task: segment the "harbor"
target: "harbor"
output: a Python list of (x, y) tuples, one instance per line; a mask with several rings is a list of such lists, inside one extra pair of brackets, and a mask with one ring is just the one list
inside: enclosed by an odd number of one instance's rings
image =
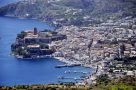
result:
[[(27, 85), (36, 84), (43, 84), (58, 83), (58, 76), (70, 77), (69, 76), (69, 74), (65, 74), (65, 71), (69, 70), (71, 71), (75, 71), (81, 70), (85, 72), (91, 72), (92, 70), (93, 69), (82, 67), (83, 66), (66, 67), (60, 68), (56, 68), (54, 67), (58, 65), (62, 65), (66, 64), (52, 56), (53, 57), (47, 57), (41, 60), (41, 59), (30, 60), (28, 59), (19, 59), (19, 60), (15, 57), (11, 55), (10, 54), (10, 46), (14, 41), (16, 39), (16, 35), (22, 31), (22, 29), (23, 27), (23, 30), (32, 29), (36, 26), (39, 30), (42, 30), (46, 28), (49, 29), (53, 29), (45, 23), (34, 20), (24, 19), (19, 19), (7, 17), (0, 17), (0, 21), (1, 25), (0, 24), (1, 32), (1, 38), (3, 39), (0, 39), (1, 43), (0, 50), (0, 58), (1, 56), (0, 63), (1, 63), (0, 68), (1, 73), (0, 74), (0, 85), (9, 86), (20, 85), (29, 84)], [(71, 77), (75, 78), (79, 78), (83, 75), (81, 74), (72, 74)], [(66, 82), (70, 82), (74, 80), (72, 80), (68, 80)], [(9, 25), (10, 26), (5, 26), (5, 25)], [(31, 23), (32, 22), (34, 23)], [(64, 81), (65, 82), (65, 79)]]
[[(39, 31), (40, 30), (48, 29), (53, 30), (54, 27), (52, 27), (43, 22), (35, 21), (37, 20), (25, 19), (18, 19), (13, 17), (9, 17), (7, 16), (5, 17), (0, 17), (0, 19), (3, 24), (0, 25), (2, 34), (1, 37), (3, 39), (0, 39), (2, 43), (2, 45), (0, 48), (1, 53), (0, 55), (2, 59), (0, 62), (4, 63), (3, 64), (0, 70), (1, 70), (3, 74), (0, 74), (1, 78), (2, 77), (5, 79), (0, 79), (1, 84), (0, 85), (10, 85), (29, 84), (40, 84), (45, 83), (43, 84), (54, 83), (58, 83), (58, 79), (57, 77), (64, 74), (65, 77), (67, 77), (65, 71), (69, 71), (67, 70), (74, 71), (74, 72), (72, 77), (75, 78), (80, 79), (83, 73), (75, 72), (76, 71), (80, 70), (91, 73), (92, 69), (84, 67), (81, 63), (75, 62), (66, 61), (58, 60), (58, 58), (54, 56), (42, 55), (40, 56), (38, 55), (30, 57), (24, 57), (20, 55), (10, 56), (10, 46), (14, 41), (16, 39), (16, 35), (25, 30), (31, 30), (35, 27), (37, 27)], [(9, 70), (14, 73), (10, 74), (7, 72), (4, 71), (9, 71)], [(50, 72), (46, 69), (51, 69), (53, 71), (51, 72)], [(21, 72), (25, 72), (23, 76), (21, 75)], [(39, 79), (38, 77), (35, 81), (34, 79), (39, 76), (41, 77)], [(49, 75), (53, 73), (57, 74), (55, 75)], [(10, 25), (11, 26), (3, 27), (6, 25)], [(78, 80), (79, 83), (82, 80)], [(13, 31), (11, 32), (10, 30), (12, 29)], [(4, 78), (6, 76), (9, 78)], [(19, 63), (19, 65), (15, 64), (18, 63)], [(45, 71), (45, 73), (41, 72), (44, 71)], [(17, 67), (17, 71), (15, 70)], [(31, 47), (29, 46), (28, 46), (29, 48)], [(10, 65), (9, 66), (9, 67), (6, 66)], [(31, 74), (29, 72), (30, 70)], [(33, 77), (30, 76), (33, 75)], [(22, 78), (22, 76), (23, 77), (23, 81)], [(12, 33), (7, 33), (10, 32)], [(7, 48), (4, 47), (6, 46)], [(12, 52), (11, 54), (13, 54)], [(8, 54), (8, 58), (7, 56)], [(10, 60), (10, 64), (9, 62)], [(32, 22), (34, 23), (31, 23)], [(14, 26), (16, 27), (13, 27)], [(8, 37), (9, 36), (11, 37)], [(49, 67), (50, 65), (50, 68)], [(50, 78), (47, 78), (48, 77)], [(12, 82), (13, 81), (15, 82)]]
[(75, 71), (67, 70), (69, 71), (65, 71), (64, 73), (69, 75), (74, 74), (79, 75), (77, 74), (81, 74), (81, 76), (80, 77), (76, 77), (62, 76), (58, 76), (58, 82), (61, 83), (75, 83), (80, 84), (78, 83), (84, 82), (84, 80), (88, 78), (90, 76), (90, 72), (79, 71)]

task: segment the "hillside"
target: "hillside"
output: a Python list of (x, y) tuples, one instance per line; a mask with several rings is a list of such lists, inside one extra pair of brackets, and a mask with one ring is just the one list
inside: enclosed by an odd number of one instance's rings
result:
[(62, 25), (62, 24), (67, 25), (72, 25), (70, 24), (79, 25), (89, 23), (87, 20), (92, 19), (92, 17), (94, 17), (106, 19), (110, 17), (114, 18), (130, 16), (136, 16), (136, 1), (134, 0), (38, 0), (34, 2), (20, 2), (13, 4), (8, 5), (0, 8), (0, 15), (4, 15), (13, 16), (24, 18), (32, 18), (39, 19), (41, 20), (50, 22), (50, 23)]

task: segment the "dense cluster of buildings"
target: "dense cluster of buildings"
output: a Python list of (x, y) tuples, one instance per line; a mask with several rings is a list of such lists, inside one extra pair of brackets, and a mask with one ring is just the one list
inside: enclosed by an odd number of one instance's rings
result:
[[(136, 63), (135, 60), (132, 60), (130, 59), (136, 57), (136, 18), (128, 17), (127, 17), (119, 20), (108, 20), (104, 22), (99, 24), (91, 25), (87, 27), (67, 26), (63, 26), (62, 28), (58, 29), (58, 33), (67, 35), (67, 39), (65, 40), (52, 42), (52, 45), (54, 45), (56, 49), (56, 51), (58, 52), (54, 53), (54, 56), (63, 58), (62, 61), (67, 62), (67, 61), (72, 62), (79, 63), (89, 67), (92, 67), (97, 69), (95, 73), (95, 75), (96, 77), (102, 74), (108, 74), (111, 78), (115, 78), (119, 75), (115, 72), (121, 70), (120, 66), (119, 68), (113, 67), (115, 68), (110, 68), (114, 65), (119, 65), (118, 64), (123, 67), (125, 67), (124, 64), (126, 62), (124, 61), (121, 62), (117, 60), (119, 59), (124, 60), (124, 59), (131, 60), (131, 64), (132, 65), (128, 64), (126, 67), (132, 67), (136, 67)], [(132, 69), (124, 68), (126, 75), (131, 72), (135, 73), (132, 75), (136, 75), (135, 70), (135, 68)], [(90, 81), (93, 78), (89, 78)], [(123, 76), (125, 74), (121, 74), (120, 77), (121, 75)]]
[(48, 55), (50, 55), (54, 53), (55, 51), (55, 49), (49, 44), (53, 41), (56, 41), (65, 39), (67, 37), (64, 35), (56, 33), (58, 32), (45, 30), (43, 31), (39, 31), (38, 33), (38, 31), (35, 27), (34, 30), (23, 31), (19, 34), (17, 36), (15, 43), (14, 42), (11, 46), (12, 54), (13, 54), (18, 58), (26, 58), (31, 59), (40, 58), (44, 58)]

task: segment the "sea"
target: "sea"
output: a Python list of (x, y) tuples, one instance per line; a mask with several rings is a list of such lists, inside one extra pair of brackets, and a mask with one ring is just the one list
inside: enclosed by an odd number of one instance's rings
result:
[[(19, 60), (14, 57), (15, 56), (10, 55), (11, 49), (10, 47), (13, 42), (15, 42), (16, 35), (22, 31), (25, 30), (31, 30), (35, 27), (37, 27), (39, 31), (46, 29), (48, 29), (53, 30), (54, 28), (46, 23), (37, 20), (27, 19), (20, 19), (12, 17), (10, 17), (0, 16), (0, 86), (8, 86), (23, 85), (42, 84), (55, 84), (63, 82), (80, 82), (80, 80), (75, 80), (75, 78), (80, 78), (80, 77), (89, 75), (92, 71), (92, 69), (79, 66), (72, 67), (56, 68), (54, 67), (58, 65), (63, 65), (64, 63), (59, 61), (56, 59), (52, 58), (48, 58), (36, 60)], [(17, 0), (0, 0), (0, 7), (12, 3), (19, 1)], [(87, 74), (79, 73), (64, 73), (68, 71), (75, 72), (73, 71), (82, 72), (87, 72)], [(68, 79), (61, 79), (58, 77), (64, 77)]]

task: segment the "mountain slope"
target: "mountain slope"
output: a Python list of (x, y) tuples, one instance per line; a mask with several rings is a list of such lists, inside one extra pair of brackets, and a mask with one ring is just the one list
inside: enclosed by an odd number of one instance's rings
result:
[(117, 17), (136, 16), (136, 0), (38, 0), (34, 2), (19, 2), (15, 4), (11, 4), (4, 7), (0, 8), (0, 15), (7, 15), (21, 17), (29, 18), (33, 18), (40, 19), (44, 21), (55, 22), (53, 23), (59, 22), (59, 23), (68, 25), (71, 24), (75, 24), (79, 25), (84, 23), (84, 17), (89, 16), (92, 18), (93, 17), (106, 18), (113, 17)]

